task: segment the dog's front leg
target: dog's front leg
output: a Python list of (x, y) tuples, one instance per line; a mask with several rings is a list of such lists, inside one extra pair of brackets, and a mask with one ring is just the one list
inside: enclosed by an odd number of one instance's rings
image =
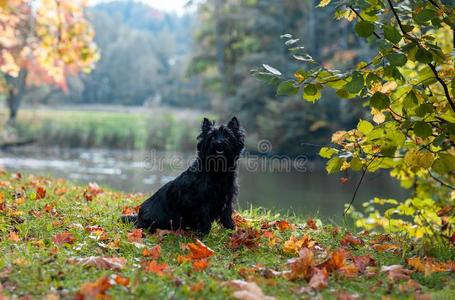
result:
[(235, 229), (235, 225), (232, 218), (232, 214), (233, 212), (231, 203), (227, 203), (222, 212), (221, 211), (220, 221), (223, 227), (224, 227), (227, 229)]
[(197, 227), (196, 230), (198, 234), (198, 235), (203, 236), (207, 235), (210, 231), (211, 229), (211, 225), (209, 212), (208, 208), (203, 208), (200, 213), (198, 217)]

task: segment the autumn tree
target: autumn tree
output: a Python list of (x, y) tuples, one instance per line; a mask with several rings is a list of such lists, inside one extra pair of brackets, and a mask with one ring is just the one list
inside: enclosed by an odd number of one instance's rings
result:
[[(302, 67), (295, 71), (292, 78), (281, 74), (279, 70), (267, 65), (263, 69), (254, 71), (257, 76), (277, 86), (278, 92), (302, 97), (304, 101), (317, 102), (328, 89), (333, 89), (340, 98), (351, 99), (370, 111), (367, 118), (359, 121), (357, 127), (351, 130), (335, 132), (332, 137), (332, 146), (322, 148), (319, 155), (328, 159), (327, 168), (328, 173), (355, 171), (360, 171), (362, 175), (352, 199), (345, 211), (357, 219), (357, 225), (368, 230), (380, 229), (410, 237), (455, 244), (455, 75), (453, 49), (453, 28), (455, 21), (455, 9), (452, 1), (430, 1), (358, 0), (338, 1), (322, 0), (318, 6), (324, 7), (330, 4), (336, 7), (335, 17), (355, 23), (354, 29), (357, 35), (369, 43), (376, 52), (369, 60), (359, 62), (354, 69), (343, 71), (326, 68), (304, 49), (293, 44), (290, 50), (294, 58), (302, 63)], [(366, 173), (375, 172), (382, 169), (390, 170), (390, 175), (400, 180), (402, 186), (410, 190), (409, 197), (403, 200), (375, 198), (365, 204), (365, 213), (356, 212), (351, 205)], [(285, 35), (283, 39), (292, 40), (293, 36)]]
[(9, 123), (14, 125), (21, 100), (28, 85), (54, 85), (64, 90), (67, 88), (66, 79), (68, 75), (90, 71), (98, 57), (96, 46), (93, 42), (94, 32), (84, 16), (85, 0), (72, 1), (68, 0), (9, 0), (0, 2), (0, 92), (6, 93), (6, 100), (9, 110)]

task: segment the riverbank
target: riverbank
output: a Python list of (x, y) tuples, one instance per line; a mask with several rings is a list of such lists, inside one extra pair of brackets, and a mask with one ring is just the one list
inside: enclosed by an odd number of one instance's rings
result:
[[(450, 299), (455, 297), (454, 249), (440, 249), (436, 258), (434, 252), (427, 252), (408, 241), (391, 236), (357, 232), (324, 224), (311, 218), (279, 215), (260, 209), (251, 209), (235, 216), (238, 231), (230, 232), (215, 224), (210, 234), (199, 242), (192, 233), (168, 232), (153, 234), (134, 229), (131, 225), (118, 222), (121, 213), (132, 213), (137, 205), (144, 199), (144, 195), (113, 192), (94, 184), (81, 186), (62, 180), (1, 172), (0, 177), (0, 252), (0, 295), (7, 297), (20, 297), (56, 299), (92, 299), (96, 297), (111, 297), (115, 299), (159, 299), (166, 298), (223, 299), (236, 297), (240, 299), (268, 299), (264, 295), (281, 299), (299, 298), (319, 295), (327, 299), (388, 298)], [(252, 294), (258, 298), (246, 298)]]
[[(114, 106), (100, 107), (95, 105), (93, 106), (64, 106), (52, 108), (48, 107), (24, 108), (20, 110), (16, 126), (17, 134), (21, 140), (33, 140), (36, 145), (75, 148), (101, 148), (139, 150), (152, 149), (166, 151), (193, 151), (195, 139), (199, 132), (200, 122), (205, 115), (202, 111), (178, 110), (167, 108), (126, 107)], [(0, 114), (0, 124), (5, 124), (7, 117), (7, 112), (3, 110)]]

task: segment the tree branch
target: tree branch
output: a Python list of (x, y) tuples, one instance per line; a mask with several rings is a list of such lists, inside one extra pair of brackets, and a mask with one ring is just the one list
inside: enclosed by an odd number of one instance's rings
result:
[[(435, 66), (431, 63), (428, 63), (428, 67), (429, 66), (438, 82), (442, 85), (444, 92), (445, 95), (453, 112), (455, 112), (455, 103), (452, 99), (449, 92), (447, 85), (444, 81), (439, 75), (437, 71)], [(409, 36), (405, 31), (402, 24), (400, 19), (395, 9), (391, 0), (387, 0), (388, 3), (393, 13), (403, 35), (409, 37)], [(422, 47), (418, 42), (416, 43), (419, 48), (423, 48)]]
[(455, 187), (451, 186), (450, 184), (446, 183), (443, 181), (439, 179), (430, 172), (432, 171), (428, 171), (428, 172), (430, 176), (431, 177), (436, 181), (442, 185), (450, 189), (455, 190)]

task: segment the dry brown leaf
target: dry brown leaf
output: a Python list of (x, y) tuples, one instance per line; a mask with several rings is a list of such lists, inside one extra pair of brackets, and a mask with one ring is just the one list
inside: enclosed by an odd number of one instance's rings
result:
[(244, 229), (240, 228), (230, 236), (230, 247), (233, 249), (238, 249), (242, 247), (243, 246), (247, 248), (251, 249), (259, 246), (259, 238), (260, 234), (259, 233), (256, 229), (250, 228), (246, 228)]
[(160, 245), (156, 245), (150, 249), (144, 249), (142, 253), (144, 257), (151, 257), (153, 259), (158, 259), (160, 257), (161, 253), (161, 247)]
[(340, 240), (340, 244), (343, 246), (360, 246), (364, 244), (363, 240), (359, 238), (354, 236), (351, 233), (347, 232), (344, 237)]
[(314, 266), (314, 260), (313, 262), (314, 254), (310, 249), (306, 248), (302, 248), (299, 252), (299, 257), (288, 260), (288, 263), (290, 267), (290, 272), (285, 274), (285, 277), (290, 280), (294, 280), (302, 278), (309, 280), (312, 274)]
[(142, 264), (143, 269), (147, 272), (155, 273), (156, 275), (161, 276), (165, 275), (166, 272), (167, 274), (170, 270), (168, 265), (164, 263), (161, 264), (156, 261), (157, 260), (153, 260), (151, 261), (144, 261)]
[(127, 262), (126, 258), (116, 257), (91, 256), (84, 258), (70, 258), (67, 263), (80, 265), (88, 267), (94, 267), (102, 269), (117, 270), (122, 270)]
[(389, 281), (393, 282), (401, 280), (408, 280), (413, 272), (414, 271), (405, 268), (401, 265), (391, 265), (389, 266), (385, 266), (381, 267), (381, 272), (386, 272), (388, 277)]
[(313, 248), (316, 243), (316, 242), (309, 237), (310, 236), (304, 235), (298, 239), (293, 235), (291, 235), (291, 237), (284, 243), (283, 250), (286, 253), (293, 254), (298, 253), (300, 249), (305, 248)]
[(68, 232), (64, 232), (57, 234), (53, 237), (52, 241), (56, 244), (73, 244), (75, 240), (75, 238), (72, 233)]
[(257, 284), (253, 282), (249, 282), (241, 280), (232, 280), (226, 283), (228, 286), (236, 290), (232, 295), (234, 298), (242, 300), (275, 300), (275, 297), (268, 296), (264, 294), (262, 290)]
[(409, 258), (407, 261), (408, 264), (418, 271), (425, 274), (425, 276), (428, 276), (435, 272), (446, 272), (451, 271), (450, 263), (446, 263), (438, 262), (433, 259), (429, 258), (421, 259), (417, 257), (412, 257), (414, 258)]
[(142, 229), (133, 229), (132, 231), (127, 233), (127, 238), (129, 242), (137, 243), (141, 243), (142, 241), (143, 232)]
[(108, 277), (103, 277), (94, 282), (89, 282), (85, 283), (81, 286), (79, 291), (78, 291), (73, 299), (76, 300), (83, 300), (102, 299), (106, 299), (111, 298), (106, 294), (108, 289), (112, 287)]

